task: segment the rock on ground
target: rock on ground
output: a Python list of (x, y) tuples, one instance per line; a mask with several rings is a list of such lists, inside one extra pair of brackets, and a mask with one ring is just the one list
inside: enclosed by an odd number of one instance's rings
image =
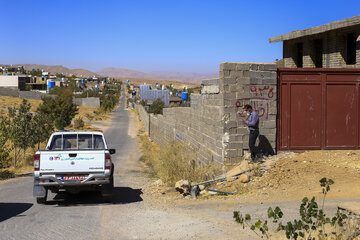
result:
[(242, 183), (248, 183), (250, 180), (249, 176), (246, 174), (241, 174), (238, 179), (240, 179), (238, 180)]
[(187, 180), (181, 180), (177, 182), (176, 181), (175, 188), (176, 190), (185, 196), (190, 194), (191, 188), (190, 182)]

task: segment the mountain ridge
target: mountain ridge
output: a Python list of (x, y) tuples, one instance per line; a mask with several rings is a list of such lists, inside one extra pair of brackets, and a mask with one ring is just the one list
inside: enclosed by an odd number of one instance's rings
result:
[(218, 78), (218, 73), (198, 73), (178, 72), (156, 71), (146, 72), (142, 72), (134, 70), (123, 68), (107, 67), (109, 68), (104, 68), (97, 71), (96, 73), (103, 76), (116, 77), (142, 78), (149, 79), (175, 80), (179, 81), (190, 82), (195, 82), (199, 83), (204, 79), (214, 78)]
[[(59, 65), (30, 64), (11, 64), (12, 68), (13, 67), (22, 66), (27, 70), (38, 69), (42, 69), (47, 72), (50, 72), (54, 74), (59, 73), (66, 75), (74, 75), (78, 77), (98, 76), (109, 77), (131, 78), (146, 79), (154, 79), (174, 81), (179, 81), (193, 83), (200, 83), (204, 79), (214, 78), (218, 78), (218, 73), (200, 73), (178, 72), (156, 71), (147, 72), (143, 72), (135, 70), (123, 68), (109, 67), (103, 68), (95, 72), (85, 69), (80, 68), (72, 69)], [(9, 66), (10, 64), (4, 64)]]
[[(67, 76), (68, 75), (74, 75), (81, 78), (81, 74), (83, 77), (94, 76), (98, 77), (101, 76), (96, 73), (89, 70), (80, 68), (72, 69), (65, 67), (61, 65), (53, 65), (35, 64), (12, 64), (11, 65), (12, 67), (23, 66), (25, 70), (40, 69), (45, 70), (43, 71), (49, 72), (54, 74), (59, 73), (61, 73)], [(10, 64), (6, 64), (6, 65), (10, 65)]]

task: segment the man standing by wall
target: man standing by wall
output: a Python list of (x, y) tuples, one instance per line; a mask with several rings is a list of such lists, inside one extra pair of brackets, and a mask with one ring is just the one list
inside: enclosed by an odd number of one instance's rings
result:
[(251, 153), (251, 157), (254, 162), (255, 158), (255, 144), (256, 140), (259, 135), (259, 118), (257, 112), (253, 110), (252, 106), (248, 104), (244, 106), (243, 110), (246, 110), (244, 111), (249, 112), (249, 115), (247, 119), (245, 120), (244, 118), (243, 122), (247, 125), (249, 130), (250, 130), (249, 141), (249, 148)]

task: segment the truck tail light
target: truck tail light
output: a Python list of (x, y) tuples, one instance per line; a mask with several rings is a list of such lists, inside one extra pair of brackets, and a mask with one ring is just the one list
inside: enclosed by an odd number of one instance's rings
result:
[(108, 153), (106, 153), (105, 156), (105, 169), (111, 169), (112, 162), (111, 161), (111, 155)]
[(35, 154), (34, 157), (34, 169), (35, 171), (39, 171), (40, 163), (40, 154)]

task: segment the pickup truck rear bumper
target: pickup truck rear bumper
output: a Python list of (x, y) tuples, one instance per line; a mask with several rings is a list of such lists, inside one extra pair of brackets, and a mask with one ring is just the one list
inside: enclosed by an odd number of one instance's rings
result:
[(38, 177), (38, 185), (41, 186), (72, 186), (91, 185), (95, 185), (108, 184), (109, 182), (109, 176), (104, 174), (90, 174), (84, 180), (68, 181), (63, 181), (55, 176), (53, 175), (43, 175)]

